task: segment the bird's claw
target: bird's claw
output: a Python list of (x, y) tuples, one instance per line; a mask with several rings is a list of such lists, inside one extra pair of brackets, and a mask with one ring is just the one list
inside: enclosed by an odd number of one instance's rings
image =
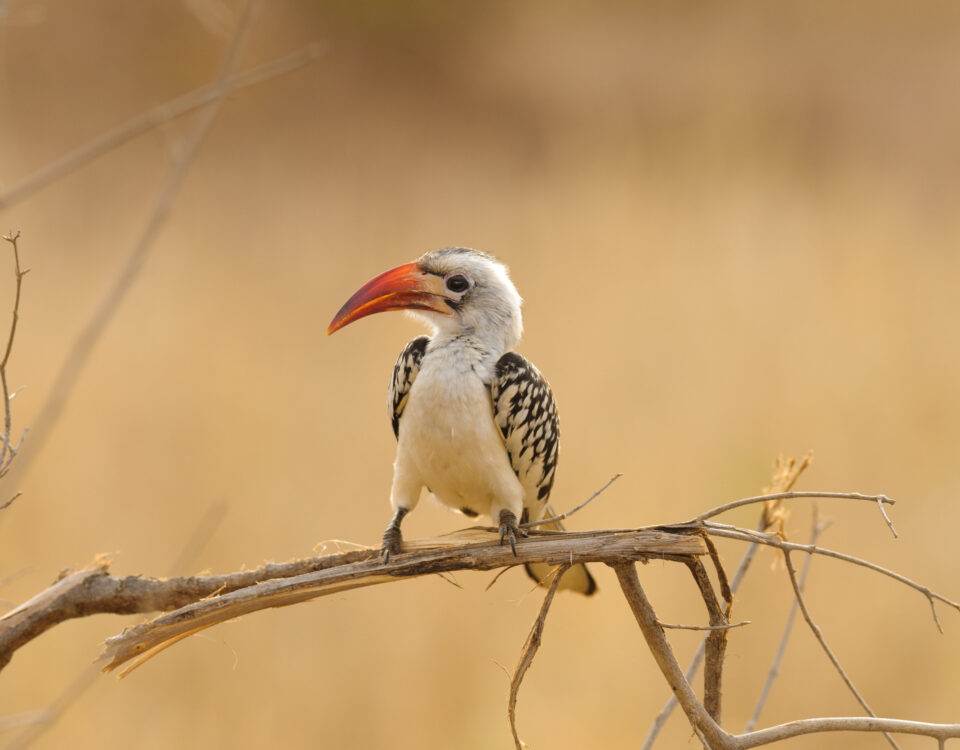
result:
[(410, 510), (402, 506), (397, 508), (390, 524), (387, 528), (383, 535), (380, 555), (384, 563), (389, 563), (390, 557), (402, 553), (402, 544), (401, 523), (403, 519)]
[(503, 545), (505, 540), (509, 540), (512, 552), (515, 557), (517, 556), (516, 543), (517, 538), (526, 536), (525, 532), (520, 528), (516, 515), (512, 511), (504, 510), (500, 512), (499, 523), (500, 544)]
[(380, 555), (384, 563), (388, 563), (392, 556), (402, 553), (402, 535), (399, 526), (391, 524), (383, 534), (381, 550)]

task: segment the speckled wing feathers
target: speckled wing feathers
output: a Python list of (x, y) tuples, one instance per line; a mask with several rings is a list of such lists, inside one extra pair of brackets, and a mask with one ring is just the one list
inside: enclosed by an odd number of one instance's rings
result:
[(535, 498), (534, 507), (528, 508), (534, 521), (538, 519), (552, 489), (556, 468), (559, 440), (559, 423), (555, 402), (549, 386), (538, 370), (527, 360), (517, 353), (509, 352), (501, 357), (496, 366), (496, 376), (490, 386), (496, 424), (504, 439), (511, 464), (517, 476), (529, 493), (535, 488), (535, 497), (528, 497), (528, 503)]
[(388, 391), (388, 407), (395, 437), (399, 436), (400, 419), (407, 402), (411, 387), (420, 369), (421, 363), (430, 339), (426, 336), (420, 336), (409, 342), (401, 353), (396, 362)]

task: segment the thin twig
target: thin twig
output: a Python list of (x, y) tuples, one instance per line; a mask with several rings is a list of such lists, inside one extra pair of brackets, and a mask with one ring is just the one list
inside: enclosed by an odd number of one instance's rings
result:
[(158, 192), (151, 214), (112, 287), (104, 297), (75, 340), (55, 379), (49, 395), (35, 422), (36, 437), (31, 450), (19, 460), (13, 474), (20, 474), (26, 471), (49, 437), (90, 355), (143, 268), (155, 240), (170, 214), (175, 198), (200, 147), (229, 90), (229, 81), (249, 33), (254, 10), (260, 0), (248, 0), (239, 19), (237, 29), (215, 84), (217, 95), (198, 115), (184, 139), (183, 148), (172, 155), (166, 180)]
[(714, 508), (704, 513), (699, 515), (689, 522), (691, 525), (707, 520), (730, 510), (750, 504), (766, 502), (773, 500), (783, 500), (805, 498), (827, 498), (859, 500), (878, 503), (882, 508), (883, 504), (895, 505), (895, 501), (885, 495), (867, 495), (859, 493), (824, 492), (803, 492), (791, 491), (786, 492), (750, 497), (730, 502)]
[(898, 538), (898, 534), (890, 518), (889, 517), (885, 508), (883, 498), (886, 496), (878, 496), (877, 501), (879, 509), (888, 527), (895, 538)]
[[(18, 322), (23, 278), (30, 269), (22, 270), (20, 263), (18, 243), (20, 232), (11, 231), (2, 238), (12, 245), (14, 262), (15, 282), (15, 292), (11, 323), (4, 354), (0, 366), (0, 396), (4, 403), (4, 427), (0, 452), (0, 476), (5, 475), (11, 463), (16, 456), (23, 438), (17, 446), (11, 446), (12, 419), (11, 406), (12, 397), (9, 392), (6, 369), (12, 350)], [(0, 510), (9, 506), (19, 495), (19, 493), (1, 506)]]
[(752, 621), (747, 620), (734, 623), (721, 624), (717, 625), (708, 625), (704, 626), (700, 625), (670, 624), (658, 620), (658, 624), (665, 629), (673, 629), (697, 631), (704, 631), (727, 630), (740, 627), (747, 625), (752, 624)]
[(515, 566), (509, 566), (503, 568), (494, 575), (492, 579), (487, 585), (484, 590), (489, 591), (505, 573), (512, 569)]
[(521, 528), (532, 528), (538, 526), (561, 521), (567, 518), (582, 509), (608, 488), (612, 483), (622, 476), (622, 473), (617, 473), (601, 487), (597, 490), (584, 501), (569, 511), (563, 513), (552, 517), (531, 522), (520, 524)]
[(526, 640), (517, 666), (511, 681), (508, 705), (508, 717), (515, 744), (517, 750), (523, 750), (516, 724), (516, 704), (520, 685), (539, 648), (545, 623), (546, 617), (563, 575), (570, 566), (561, 564), (554, 573), (554, 578), (545, 596), (537, 618)]
[[(874, 571), (898, 581), (921, 593), (933, 604), (933, 600), (937, 600), (960, 612), (960, 604), (902, 575), (864, 559), (818, 546), (793, 543), (782, 540), (778, 536), (713, 522), (707, 522), (703, 524), (711, 535), (752, 542), (790, 551), (807, 552), (845, 561)], [(939, 620), (935, 617), (935, 622), (939, 629)]]
[(317, 58), (322, 50), (322, 44), (313, 43), (285, 56), (227, 78), (224, 84), (212, 83), (157, 106), (111, 129), (89, 142), (68, 153), (25, 178), (0, 195), (0, 211), (18, 203), (44, 187), (69, 174), (98, 157), (103, 155), (144, 133), (218, 100), (225, 86), (227, 94), (235, 92), (301, 67)]
[[(785, 625), (783, 635), (752, 715), (745, 727), (744, 731), (748, 732), (754, 729), (771, 690), (774, 682), (779, 673), (779, 668), (786, 650), (799, 606), (795, 597)], [(828, 527), (829, 522), (820, 523), (818, 511), (815, 504), (809, 544), (814, 545), (821, 534)], [(804, 589), (814, 555), (808, 555), (805, 560), (799, 583), (800, 591)]]
[(11, 325), (3, 358), (0, 362), (0, 369), (5, 368), (8, 363), (13, 344), (19, 317), (19, 307), (21, 294), (22, 280), (24, 276), (28, 273), (30, 269), (21, 270), (18, 246), (18, 240), (20, 236), (20, 231), (11, 232), (2, 237), (12, 245), (15, 267), (15, 276), (16, 280), (15, 295)]
[(0, 512), (8, 507), (24, 493), (18, 490), (14, 495), (0, 505)]
[[(853, 682), (840, 663), (838, 658), (827, 643), (821, 629), (811, 616), (806, 606), (803, 594), (800, 588), (795, 569), (792, 563), (790, 550), (784, 549), (783, 553), (786, 566), (797, 603), (804, 618), (818, 642), (848, 688), (866, 712), (872, 717), (876, 718), (876, 714), (856, 687)], [(899, 746), (889, 733), (883, 732), (891, 746), (899, 750)]]

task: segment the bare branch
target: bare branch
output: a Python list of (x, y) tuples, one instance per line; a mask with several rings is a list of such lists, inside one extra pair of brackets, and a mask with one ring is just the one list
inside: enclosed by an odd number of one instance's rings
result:
[(701, 703), (683, 674), (660, 625), (653, 609), (640, 584), (634, 563), (619, 563), (613, 565), (622, 589), (639, 625), (649, 649), (693, 728), (701, 733), (708, 746), (720, 750), (731, 747), (732, 736), (726, 733), (713, 719)]
[(517, 750), (523, 750), (516, 724), (516, 704), (520, 685), (539, 648), (545, 623), (546, 617), (562, 576), (570, 566), (562, 565), (553, 573), (553, 580), (546, 594), (537, 618), (528, 636), (521, 652), (521, 656), (512, 678), (508, 703), (508, 717), (515, 744)]
[(712, 536), (718, 536), (762, 544), (784, 550), (804, 552), (825, 556), (851, 563), (874, 571), (898, 581), (923, 594), (933, 604), (934, 599), (941, 602), (960, 612), (960, 604), (900, 574), (866, 560), (850, 555), (814, 545), (807, 545), (787, 542), (774, 535), (706, 521), (703, 525)]
[[(799, 463), (793, 458), (778, 457), (770, 484), (763, 491), (763, 496), (775, 498), (764, 501), (763, 511), (757, 527), (757, 532), (762, 532), (783, 518), (782, 499), (775, 499), (780, 495), (791, 490), (801, 475), (812, 464), (812, 453), (808, 452)], [(651, 750), (662, 728), (677, 704), (676, 696), (671, 696), (655, 718), (648, 733), (641, 750)], [(754, 558), (759, 545), (752, 542), (745, 551), (739, 563), (729, 587), (732, 596), (739, 588)], [(706, 636), (701, 641), (687, 669), (685, 676), (688, 682), (692, 682), (702, 664), (706, 649)]]
[[(193, 111), (216, 101), (221, 97), (221, 84), (213, 83), (162, 104), (115, 127), (37, 171), (13, 186), (0, 196), (0, 211), (18, 203), (44, 187), (142, 134)], [(293, 53), (227, 78), (224, 85), (227, 95), (299, 68), (316, 59), (322, 51), (322, 45), (314, 42)]]
[(15, 294), (11, 326), (7, 341), (5, 352), (0, 363), (0, 369), (5, 368), (8, 363), (13, 344), (19, 317), (19, 310), (22, 282), (23, 277), (29, 272), (29, 269), (21, 270), (18, 247), (19, 231), (13, 232), (11, 231), (2, 238), (12, 245), (15, 267), (15, 277), (16, 281)]
[(710, 717), (681, 672), (670, 647), (657, 623), (656, 616), (640, 585), (634, 565), (620, 562), (614, 566), (628, 602), (633, 610), (650, 650), (696, 733), (714, 750), (744, 750), (811, 733), (849, 731), (896, 732), (933, 737), (942, 742), (949, 738), (960, 738), (960, 724), (937, 724), (872, 717), (835, 717), (800, 720), (740, 735), (731, 735), (718, 726)]
[(24, 493), (18, 490), (14, 495), (7, 500), (0, 504), (0, 512), (8, 507)]
[[(65, 689), (60, 693), (48, 708), (35, 712), (37, 719), (29, 724), (28, 728), (13, 740), (5, 745), (3, 750), (23, 750), (31, 745), (57, 722), (82, 696), (94, 683), (101, 673), (98, 664), (87, 665)], [(223, 500), (212, 504), (203, 515), (170, 570), (172, 575), (192, 566), (213, 535), (225, 516), (227, 505)]]
[(742, 750), (771, 744), (795, 737), (813, 733), (836, 732), (874, 732), (899, 733), (930, 737), (938, 740), (942, 743), (947, 739), (960, 738), (960, 724), (940, 724), (885, 718), (863, 717), (828, 717), (798, 720), (737, 736), (735, 748)]
[[(745, 727), (745, 731), (752, 731), (755, 727), (775, 680), (779, 673), (779, 667), (785, 654), (797, 612), (799, 608), (796, 598), (794, 598), (786, 623), (781, 641), (770, 668), (753, 713)], [(814, 506), (814, 515), (809, 544), (814, 545), (819, 537), (829, 524), (828, 522), (820, 523), (819, 516), (816, 506)], [(807, 555), (798, 585), (800, 590), (804, 590), (813, 558), (813, 555)]]
[(673, 629), (697, 631), (704, 631), (727, 630), (740, 627), (751, 624), (753, 622), (748, 620), (739, 622), (716, 625), (708, 625), (704, 626), (700, 625), (670, 624), (658, 620), (658, 624), (665, 629)]
[[(804, 598), (798, 582), (796, 572), (793, 566), (789, 550), (782, 550), (796, 600), (805, 620), (831, 662), (848, 688), (866, 712), (872, 717), (876, 717), (875, 713), (866, 701), (840, 663), (837, 657), (826, 641), (820, 628), (813, 619), (806, 606)], [(885, 733), (886, 738), (893, 748), (899, 748), (899, 746), (888, 733)]]
[[(648, 750), (652, 749), (660, 732), (674, 709), (678, 704), (676, 696), (672, 694), (654, 720), (640, 750)], [(730, 585), (731, 592), (735, 593), (743, 580), (759, 546), (759, 543), (751, 543), (741, 559)], [(706, 637), (701, 641), (685, 673), (685, 678), (688, 682), (692, 682), (699, 670), (706, 652)], [(765, 526), (765, 522), (762, 518), (758, 526), (758, 531), (762, 531)]]
[(792, 491), (745, 498), (721, 505), (698, 516), (688, 523), (693, 525), (707, 520), (730, 510), (750, 504), (768, 502), (772, 500), (785, 500), (803, 498), (827, 498), (859, 500), (878, 503), (881, 507), (885, 504), (894, 505), (895, 501), (885, 495), (866, 495), (859, 493), (820, 492), (803, 492)]
[(174, 200), (193, 160), (199, 151), (201, 144), (229, 91), (229, 81), (249, 32), (257, 0), (247, 0), (236, 31), (215, 84), (216, 96), (197, 117), (184, 139), (184, 147), (172, 158), (166, 180), (157, 194), (152, 212), (137, 242), (131, 250), (123, 267), (109, 290), (74, 342), (57, 375), (48, 397), (35, 423), (37, 437), (30, 452), (21, 458), (14, 473), (25, 472), (49, 437), (96, 343), (104, 332), (138, 276), (160, 231), (170, 214)]
[(105, 669), (111, 670), (128, 661), (134, 660), (124, 674), (177, 639), (235, 617), (272, 607), (284, 606), (346, 590), (455, 570), (488, 570), (534, 562), (557, 566), (582, 562), (605, 562), (648, 559), (685, 560), (687, 556), (706, 553), (702, 540), (696, 537), (669, 534), (651, 529), (632, 531), (560, 533), (536, 532), (517, 546), (515, 556), (509, 547), (500, 546), (497, 532), (469, 529), (458, 535), (403, 544), (405, 552), (384, 563), (375, 548), (304, 561), (318, 567), (315, 571), (283, 577), (261, 575), (261, 582), (202, 601), (195, 601), (153, 621), (130, 629), (108, 640), (104, 656), (111, 661)]
[(577, 512), (583, 508), (603, 492), (615, 481), (622, 476), (622, 473), (617, 473), (601, 487), (597, 490), (584, 501), (572, 509), (559, 515), (537, 521), (520, 524), (521, 528), (531, 528), (563, 520)]
[[(202, 620), (204, 628), (247, 611), (288, 604), (341, 590), (417, 576), (456, 570), (488, 570), (537, 562), (558, 566), (577, 562), (656, 559), (681, 560), (707, 552), (699, 536), (669, 534), (653, 528), (630, 531), (562, 533), (535, 531), (517, 547), (517, 555), (500, 546), (496, 531), (471, 529), (439, 539), (405, 541), (403, 553), (385, 565), (378, 560), (379, 549), (368, 548), (279, 564), (271, 563), (254, 570), (212, 576), (159, 579), (138, 576), (114, 577), (107, 573), (107, 562), (102, 559), (80, 572), (67, 571), (55, 584), (0, 618), (0, 669), (7, 664), (16, 650), (60, 622), (97, 613), (127, 614), (174, 610), (194, 605), (192, 609), (144, 624), (111, 641), (115, 652), (140, 638), (160, 641), (184, 631), (184, 624)], [(293, 578), (300, 579), (288, 589), (283, 587)], [(243, 596), (230, 598), (231, 593), (245, 590)]]
[(715, 626), (706, 639), (704, 679), (704, 707), (716, 723), (721, 724), (722, 669), (727, 640), (728, 620), (715, 595), (705, 568), (700, 560), (694, 558), (687, 562), (687, 566), (697, 584), (709, 614), (710, 625)]
[[(15, 292), (11, 323), (4, 354), (0, 363), (0, 396), (3, 400), (4, 408), (4, 426), (0, 451), (0, 477), (6, 474), (22, 443), (23, 437), (16, 447), (11, 444), (12, 425), (11, 402), (12, 397), (9, 391), (6, 368), (11, 354), (19, 318), (19, 311), (23, 278), (29, 270), (21, 270), (18, 243), (20, 232), (11, 231), (2, 238), (12, 245), (14, 262), (15, 284)], [(19, 492), (10, 499), (0, 506), (0, 510), (6, 508), (19, 496)]]
[(884, 519), (894, 538), (898, 538), (898, 534), (891, 520), (888, 515), (884, 505), (885, 496), (882, 495), (877, 497), (878, 508)]

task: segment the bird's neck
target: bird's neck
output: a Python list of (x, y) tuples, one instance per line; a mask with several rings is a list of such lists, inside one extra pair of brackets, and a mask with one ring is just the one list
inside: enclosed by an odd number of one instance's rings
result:
[(432, 337), (428, 346), (428, 352), (435, 352), (437, 356), (441, 356), (457, 361), (479, 375), (487, 383), (495, 372), (497, 362), (508, 349), (504, 341), (482, 337), (472, 331), (461, 330), (456, 332), (439, 331)]

